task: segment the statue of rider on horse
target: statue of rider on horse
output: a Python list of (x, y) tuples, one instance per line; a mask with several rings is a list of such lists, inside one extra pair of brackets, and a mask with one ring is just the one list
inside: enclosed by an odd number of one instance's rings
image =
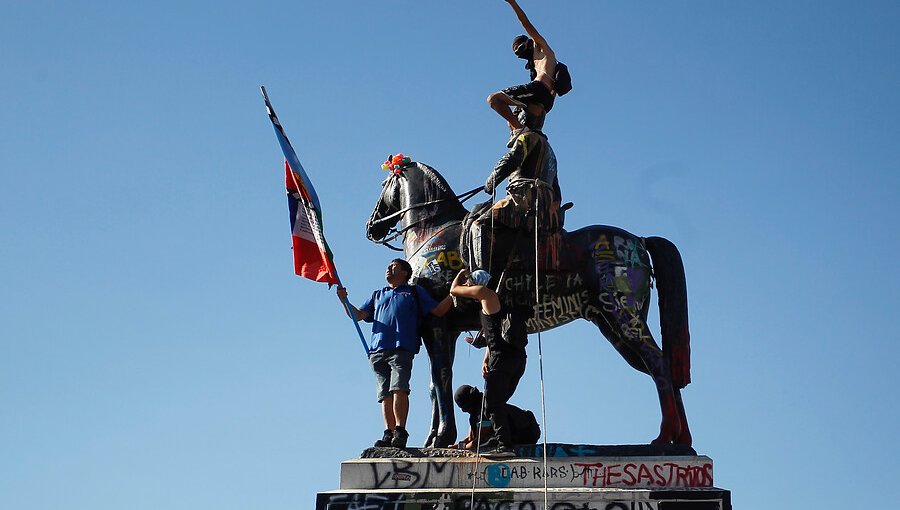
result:
[[(514, 0), (507, 0), (528, 34), (514, 38), (512, 51), (527, 62), (532, 82), (490, 94), (487, 102), (508, 122), (511, 132), (507, 151), (482, 187), (457, 197), (443, 176), (427, 165), (402, 157), (389, 158), (383, 168), (391, 170), (367, 225), (367, 238), (384, 244), (400, 236), (416, 282), (439, 300), (448, 295), (452, 283), (462, 267), (486, 270), (507, 317), (508, 329), (525, 327), (529, 333), (547, 330), (580, 318), (593, 322), (630, 366), (651, 376), (657, 390), (662, 416), (659, 434), (651, 443), (663, 447), (690, 447), (692, 441), (680, 392), (690, 381), (690, 356), (686, 288), (682, 259), (674, 244), (660, 237), (640, 237), (613, 226), (595, 225), (568, 232), (563, 229), (563, 213), (571, 204), (562, 205), (556, 157), (543, 129), (546, 114), (552, 108), (555, 97), (571, 90), (571, 79), (566, 69)], [(452, 372), (456, 339), (461, 331), (481, 329), (486, 310), (463, 303), (445, 316), (432, 321), (420, 331), (431, 363), (432, 423), (426, 446), (445, 447), (456, 441)], [(647, 321), (653, 280), (658, 288), (662, 347), (653, 339)], [(493, 195), (505, 179), (507, 196), (476, 205), (469, 213), (458, 199), (483, 191)]]
[[(630, 366), (651, 376), (656, 388), (662, 413), (660, 432), (653, 444), (689, 446), (692, 442), (680, 390), (690, 382), (690, 356), (686, 286), (681, 256), (674, 244), (660, 237), (639, 237), (615, 226), (593, 225), (570, 232), (560, 229), (557, 266), (554, 270), (542, 269), (536, 279), (534, 273), (510, 268), (496, 291), (507, 305), (528, 307), (534, 312), (526, 324), (529, 333), (548, 330), (580, 318), (593, 322)], [(455, 275), (464, 266), (458, 250), (467, 211), (442, 175), (426, 164), (411, 161), (397, 165), (383, 182), (381, 194), (367, 224), (367, 238), (380, 244), (402, 236), (405, 255), (412, 266), (416, 283), (426, 288), (438, 300), (447, 295)], [(423, 329), (423, 340), (431, 365), (432, 423), (426, 446), (443, 447), (452, 444), (457, 436), (454, 416), (452, 371), (456, 339), (461, 332), (481, 328), (476, 307), (459, 307)], [(647, 323), (653, 279), (658, 290), (662, 348), (655, 342)], [(536, 292), (542, 296), (539, 303), (534, 297)]]

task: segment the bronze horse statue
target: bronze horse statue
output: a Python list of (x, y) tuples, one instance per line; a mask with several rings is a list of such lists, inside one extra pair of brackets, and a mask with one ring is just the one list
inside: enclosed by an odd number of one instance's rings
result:
[[(580, 318), (592, 321), (632, 368), (651, 376), (656, 386), (662, 414), (660, 433), (651, 444), (690, 446), (692, 441), (680, 392), (690, 381), (690, 357), (686, 285), (681, 257), (674, 244), (660, 237), (638, 237), (622, 229), (610, 226), (595, 225), (559, 234), (557, 265), (551, 270), (539, 270), (540, 285), (536, 296), (534, 271), (504, 271), (498, 292), (506, 305), (533, 308), (533, 314), (527, 322), (529, 332), (544, 331)], [(454, 276), (463, 265), (459, 250), (461, 228), (467, 211), (446, 181), (435, 169), (421, 163), (413, 162), (393, 171), (382, 183), (382, 192), (367, 224), (367, 238), (385, 244), (391, 239), (402, 236), (405, 254), (414, 271), (415, 282), (429, 290), (437, 300), (446, 296)], [(476, 306), (459, 306), (443, 318), (434, 320), (420, 332), (430, 361), (432, 410), (431, 430), (424, 446), (445, 448), (455, 441), (457, 434), (454, 415), (452, 370), (457, 336), (463, 331), (481, 329)], [(653, 278), (657, 282), (663, 349), (654, 340), (646, 322)]]

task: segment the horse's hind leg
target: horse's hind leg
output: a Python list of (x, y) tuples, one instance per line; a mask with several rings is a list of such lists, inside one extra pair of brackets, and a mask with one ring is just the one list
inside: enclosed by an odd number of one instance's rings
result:
[(652, 338), (644, 325), (640, 343), (638, 348), (656, 386), (661, 409), (662, 417), (659, 435), (650, 444), (668, 444), (677, 441), (682, 432), (683, 403), (680, 408), (672, 382), (670, 366), (668, 361)]
[[(684, 419), (684, 405), (681, 401), (681, 392), (673, 388), (671, 372), (668, 361), (654, 341), (646, 322), (636, 317), (626, 319), (631, 315), (618, 308), (619, 314), (599, 315), (592, 317), (591, 321), (596, 325), (616, 350), (634, 369), (649, 375), (653, 378), (662, 412), (662, 422), (659, 428), (659, 435), (651, 444), (667, 444), (673, 442), (690, 445), (691, 437)], [(623, 318), (618, 321), (612, 317)]]
[(681, 431), (674, 441), (675, 443), (690, 446), (692, 445), (692, 436), (689, 429), (683, 402), (680, 389), (675, 389), (674, 392), (675, 399), (681, 422)]
[[(684, 415), (684, 410), (679, 391), (673, 387), (669, 362), (653, 338), (645, 322), (636, 317), (618, 321), (618, 328), (607, 338), (616, 338), (610, 342), (633, 367), (651, 376), (655, 384), (660, 404), (662, 416), (659, 435), (650, 444), (662, 444), (677, 443), (690, 445), (690, 435)], [(610, 329), (601, 327), (605, 334)], [(618, 317), (625, 317), (624, 313)]]

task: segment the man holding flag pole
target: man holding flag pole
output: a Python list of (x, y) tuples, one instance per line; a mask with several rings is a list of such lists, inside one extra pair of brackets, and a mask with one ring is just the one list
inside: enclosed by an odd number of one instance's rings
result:
[[(375, 293), (359, 310), (348, 301), (346, 289), (341, 285), (331, 252), (324, 237), (320, 204), (316, 193), (276, 115), (264, 87), (261, 88), (268, 114), (285, 157), (286, 185), (291, 224), (294, 268), (297, 275), (319, 282), (338, 285), (338, 295), (354, 326), (375, 374), (378, 387), (378, 400), (381, 404), (386, 427), (382, 440), (376, 441), (375, 446), (405, 447), (409, 435), (405, 428), (408, 411), (409, 382), (413, 357), (420, 347), (419, 324), (428, 313), (441, 317), (450, 309), (452, 302), (449, 295), (438, 304), (422, 287), (407, 285), (413, 270), (405, 259), (394, 259), (388, 267), (386, 277), (389, 286)], [(367, 343), (358, 324), (359, 319), (373, 322), (372, 345)]]
[(376, 377), (377, 398), (382, 407), (385, 429), (383, 437), (375, 442), (376, 447), (390, 446), (405, 448), (409, 434), (406, 429), (409, 403), (409, 383), (414, 355), (419, 352), (421, 344), (419, 325), (429, 314), (440, 317), (447, 313), (452, 305), (450, 294), (439, 303), (424, 289), (417, 285), (408, 285), (413, 270), (406, 260), (399, 258), (391, 261), (384, 273), (388, 286), (374, 292), (359, 309), (348, 303), (346, 288), (338, 286), (337, 294), (351, 319), (373, 322), (371, 345), (368, 350), (369, 360)]

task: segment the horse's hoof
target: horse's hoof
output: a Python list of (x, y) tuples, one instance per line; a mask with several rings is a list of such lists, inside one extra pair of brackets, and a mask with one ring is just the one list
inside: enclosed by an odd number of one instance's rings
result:
[(434, 439), (432, 447), (437, 448), (446, 448), (454, 444), (456, 439), (455, 433), (451, 434), (446, 433), (438, 435)]

